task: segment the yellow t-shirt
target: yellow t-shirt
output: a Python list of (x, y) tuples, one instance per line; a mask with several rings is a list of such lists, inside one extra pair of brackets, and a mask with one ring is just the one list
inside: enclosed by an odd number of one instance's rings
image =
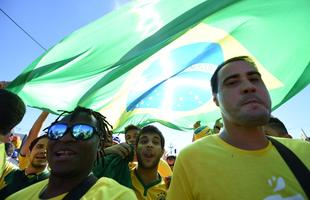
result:
[(5, 181), (5, 177), (11, 172), (12, 172), (12, 171), (17, 169), (17, 167), (11, 163), (9, 162), (5, 162), (5, 166), (0, 177), (0, 190), (6, 186), (7, 185)]
[(5, 144), (0, 142), (0, 175), (1, 177), (5, 166), (6, 160)]
[(166, 186), (160, 175), (160, 179), (146, 185), (144, 185), (141, 179), (134, 169), (132, 170), (131, 171), (131, 179), (134, 190), (138, 199), (139, 200), (165, 200), (166, 195), (167, 191)]
[[(308, 199), (291, 171), (270, 141), (266, 148), (259, 150), (242, 150), (231, 145), (222, 140), (218, 135), (210, 135), (190, 145), (181, 151), (177, 158), (174, 168), (174, 172), (168, 194), (167, 199), (172, 200), (183, 200), (202, 199), (206, 200), (211, 199), (219, 199), (223, 200), (228, 199), (232, 200), (247, 199), (255, 200), (256, 199), (262, 200), (281, 199)], [(310, 161), (309, 157), (310, 147), (310, 143), (299, 140), (285, 139), (275, 138), (293, 151), (304, 163), (310, 169)]]
[(28, 165), (29, 161), (28, 157), (26, 156), (24, 156), (20, 154), (18, 156), (19, 164), (19, 168), (22, 170), (26, 169)]
[[(81, 199), (82, 200), (91, 200), (89, 199), (95, 200), (99, 199), (118, 200), (135, 200), (137, 199), (133, 191), (132, 190), (121, 185), (112, 179), (103, 177), (103, 178), (98, 179), (97, 181), (88, 191)], [(43, 181), (42, 181), (28, 187), (15, 193), (7, 198), (7, 200), (14, 200), (18, 199), (27, 200), (40, 200), (39, 195), (40, 193), (47, 184), (48, 183), (48, 179)], [(59, 200), (63, 198), (66, 194), (62, 194), (60, 195), (50, 199), (51, 200)]]
[[(158, 165), (158, 173), (159, 173), (161, 177), (165, 177), (172, 176), (172, 172), (173, 173), (170, 167), (166, 161), (161, 158)], [(130, 170), (134, 169), (137, 165), (137, 162), (130, 162), (129, 165)]]

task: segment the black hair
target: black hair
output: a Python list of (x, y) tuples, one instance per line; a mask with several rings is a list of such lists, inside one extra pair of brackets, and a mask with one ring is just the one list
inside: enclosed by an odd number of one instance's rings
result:
[(237, 56), (239, 57), (234, 57), (227, 60), (220, 64), (216, 69), (213, 74), (211, 78), (211, 83), (212, 93), (214, 94), (218, 93), (218, 72), (227, 64), (236, 61), (243, 61), (247, 62), (251, 64), (255, 67), (256, 67), (256, 65), (252, 58), (251, 58), (248, 56)]
[(43, 134), (45, 135), (42, 135), (36, 138), (30, 143), (29, 147), (30, 153), (34, 147), (40, 139), (47, 138), (47, 134)]
[(268, 124), (264, 125), (267, 126), (271, 127), (271, 128), (276, 130), (283, 135), (289, 134), (288, 133), (288, 132), (285, 126), (282, 121), (281, 122), (278, 118), (274, 117), (270, 117)]
[(63, 111), (53, 123), (48, 127), (43, 130), (48, 130), (48, 128), (54, 124), (59, 122), (61, 117), (65, 115), (70, 115), (70, 120), (74, 119), (78, 114), (82, 113), (86, 113), (92, 116), (94, 116), (97, 122), (97, 126), (96, 126), (99, 138), (99, 147), (94, 164), (99, 164), (101, 163), (103, 167), (104, 165), (104, 159), (102, 159), (104, 155), (103, 147), (102, 149), (101, 147), (105, 146), (104, 145), (109, 139), (112, 133), (113, 126), (107, 121), (105, 116), (104, 116), (100, 113), (91, 109), (79, 106), (77, 106), (74, 110), (70, 112), (68, 111)]
[(12, 129), (21, 121), (24, 115), (26, 110), (25, 105), (21, 98), (17, 95), (16, 94), (4, 89), (0, 89), (0, 133), (4, 135), (7, 135), (10, 131)]
[(160, 130), (156, 127), (152, 125), (148, 125), (148, 126), (143, 127), (140, 131), (137, 136), (136, 143), (136, 145), (138, 145), (140, 137), (145, 134), (149, 133), (153, 133), (158, 134), (161, 140), (161, 146), (163, 150), (165, 145), (165, 140), (163, 135)]
[(5, 151), (7, 156), (11, 157), (12, 156), (8, 154), (10, 149), (13, 149), (14, 152), (15, 148), (14, 144), (13, 144), (10, 142), (7, 143), (5, 143)]
[(127, 126), (126, 126), (124, 130), (125, 136), (127, 134), (129, 130), (136, 130), (140, 131), (140, 128), (139, 127), (132, 124), (131, 124)]

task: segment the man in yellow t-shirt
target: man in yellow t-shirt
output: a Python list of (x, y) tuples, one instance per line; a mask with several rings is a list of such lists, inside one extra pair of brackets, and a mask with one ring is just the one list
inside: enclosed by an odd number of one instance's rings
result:
[[(154, 126), (146, 126), (140, 130), (136, 137), (137, 137), (135, 145), (137, 161), (136, 165), (132, 167), (130, 173), (132, 186), (139, 200), (161, 200), (165, 199), (166, 195), (167, 187), (163, 178), (158, 171), (159, 164), (164, 151), (165, 140), (161, 132)], [(122, 143), (105, 149), (106, 154), (116, 154), (120, 156), (125, 159), (129, 156), (132, 149), (127, 143)], [(167, 167), (171, 170), (169, 166)]]
[(109, 124), (101, 114), (90, 109), (81, 107), (77, 107), (73, 112), (65, 112), (61, 114), (68, 113), (65, 117), (58, 121), (58, 119), (50, 125), (47, 134), (49, 139), (48, 144), (48, 162), (51, 169), (51, 174), (49, 179), (30, 186), (8, 197), (7, 199), (22, 199), (26, 200), (41, 199), (61, 199), (65, 197), (77, 199), (107, 199), (114, 200), (118, 199), (129, 200), (136, 199), (133, 191), (119, 184), (113, 180), (104, 177), (97, 180), (91, 172), (99, 147), (99, 142), (104, 140), (109, 130)]
[(138, 163), (137, 167), (131, 170), (131, 177), (133, 188), (139, 200), (163, 200), (166, 196), (166, 192), (167, 188), (163, 179), (158, 172), (158, 166), (160, 159), (163, 155), (164, 151), (165, 140), (161, 132), (154, 126), (150, 125), (142, 128), (137, 136), (136, 151)]
[[(136, 145), (136, 139), (138, 134), (140, 130), (140, 128), (136, 126), (131, 124), (126, 127), (124, 132), (125, 134), (125, 142), (128, 144), (133, 145), (134, 149)], [(165, 160), (161, 158), (158, 167), (158, 173), (163, 177), (167, 177), (172, 176), (172, 171), (171, 169)], [(129, 168), (132, 169), (136, 167), (137, 165), (136, 151), (134, 151), (134, 156), (133, 161), (129, 163)]]
[[(230, 59), (218, 66), (211, 79), (211, 86), (213, 94), (213, 99), (216, 105), (220, 108), (224, 125), (220, 134), (208, 136), (190, 145), (181, 151), (178, 156), (174, 168), (174, 173), (168, 193), (167, 199), (172, 200), (227, 199), (231, 200), (242, 199), (263, 199), (267, 200), (276, 199), (296, 199), (301, 200), (308, 199), (305, 192), (292, 172), (278, 152), (265, 135), (262, 127), (269, 121), (271, 110), (271, 100), (267, 89), (253, 60), (246, 56), (241, 56)], [(288, 148), (295, 153), (298, 158), (303, 162), (308, 170), (310, 169), (310, 161), (309, 157), (310, 147), (310, 143), (289, 139), (277, 139)]]
[[(82, 198), (80, 198), (81, 200), (96, 199), (121, 200), (132, 199), (136, 199), (136, 197), (133, 191), (127, 188), (122, 186), (112, 179), (103, 177), (103, 178), (98, 179), (94, 185), (84, 194)], [(40, 195), (41, 191), (43, 191), (45, 186), (48, 184), (48, 180), (44, 180), (16, 193), (13, 195), (8, 197), (7, 200), (23, 199), (28, 200), (40, 200)], [(56, 196), (58, 197), (48, 198), (51, 200), (60, 200), (64, 198), (68, 193), (63, 193), (63, 194)]]
[(134, 187), (135, 193), (136, 195), (139, 200), (145, 199), (152, 200), (163, 200), (166, 198), (166, 194), (167, 188), (165, 183), (162, 177), (161, 176), (157, 177), (160, 178), (156, 180), (145, 185), (146, 184), (143, 184), (142, 178), (137, 173), (135, 169), (131, 170), (131, 178), (132, 184)]

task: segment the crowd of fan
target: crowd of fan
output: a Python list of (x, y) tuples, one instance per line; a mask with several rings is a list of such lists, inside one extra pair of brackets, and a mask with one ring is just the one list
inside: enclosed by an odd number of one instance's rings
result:
[[(211, 79), (211, 86), (215, 103), (221, 110), (222, 118), (216, 121), (213, 128), (202, 126), (200, 120), (194, 124), (193, 143), (182, 150), (178, 156), (175, 148), (166, 153), (164, 134), (154, 125), (141, 126), (129, 124), (124, 130), (125, 142), (123, 142), (112, 132), (113, 128), (103, 115), (91, 109), (78, 106), (72, 111), (64, 112), (40, 134), (49, 112), (43, 111), (35, 122), (24, 141), (12, 133), (13, 128), (21, 121), (25, 113), (25, 106), (21, 98), (7, 90), (0, 88), (0, 199), (127, 199), (149, 199), (153, 200), (176, 199), (278, 199), (282, 198), (299, 199), (309, 199), (309, 184), (305, 186), (303, 180), (309, 181), (310, 151), (310, 142), (292, 139), (284, 125), (280, 120), (270, 115), (271, 105), (269, 94), (253, 60), (248, 57), (235, 57), (219, 65)], [(283, 149), (290, 151), (292, 156), (299, 161), (302, 177), (294, 172), (294, 169), (282, 153)]]

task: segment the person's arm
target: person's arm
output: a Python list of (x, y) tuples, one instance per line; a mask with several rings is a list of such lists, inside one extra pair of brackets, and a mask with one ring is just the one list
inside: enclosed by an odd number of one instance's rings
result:
[(29, 153), (30, 153), (29, 147), (32, 141), (36, 138), (37, 138), (41, 129), (43, 124), (47, 117), (49, 113), (45, 111), (43, 111), (37, 119), (33, 125), (24, 144), (22, 146), (20, 150), (20, 154), (21, 156), (25, 156)]
[(115, 154), (117, 154), (123, 158), (125, 158), (130, 155), (131, 151), (132, 151), (130, 145), (126, 143), (122, 143), (118, 144), (108, 147), (104, 149), (104, 155)]

